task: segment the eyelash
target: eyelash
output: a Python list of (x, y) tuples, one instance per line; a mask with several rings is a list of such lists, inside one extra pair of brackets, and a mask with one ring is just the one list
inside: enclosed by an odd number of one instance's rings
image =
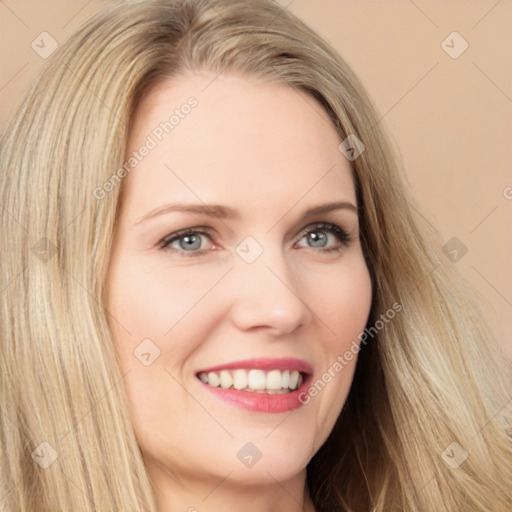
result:
[[(194, 235), (203, 235), (212, 239), (212, 230), (207, 227), (199, 227), (195, 228), (190, 228), (182, 230), (167, 236), (160, 241), (158, 245), (160, 249), (179, 253), (185, 257), (195, 257), (204, 255), (204, 250), (192, 251), (187, 251), (180, 249), (170, 248), (169, 246), (174, 242), (184, 237)], [(341, 244), (340, 246), (323, 249), (320, 248), (319, 252), (328, 253), (339, 252), (351, 242), (352, 238), (346, 231), (335, 224), (329, 223), (319, 223), (308, 226), (301, 232), (300, 241), (305, 236), (313, 232), (320, 231), (325, 231), (335, 235)]]

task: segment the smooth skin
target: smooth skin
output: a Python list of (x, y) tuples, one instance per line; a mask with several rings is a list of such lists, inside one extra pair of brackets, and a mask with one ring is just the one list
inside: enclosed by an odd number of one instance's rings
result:
[[(357, 358), (344, 367), (308, 404), (286, 413), (263, 413), (238, 408), (214, 396), (195, 375), (198, 370), (231, 361), (261, 357), (298, 357), (311, 363), (317, 381), (366, 327), (371, 304), (371, 280), (359, 240), (356, 196), (350, 166), (338, 147), (341, 141), (324, 110), (312, 96), (282, 84), (238, 75), (197, 73), (166, 80), (150, 91), (139, 105), (129, 140), (127, 156), (141, 147), (155, 128), (193, 95), (199, 102), (125, 178), (107, 281), (110, 321), (136, 435), (156, 491), (158, 511), (216, 512), (311, 512), (315, 510), (306, 490), (306, 465), (330, 434), (349, 392)], [(164, 205), (175, 204), (222, 205), (238, 212), (236, 217), (222, 218), (202, 213), (160, 210)], [(247, 442), (253, 443), (263, 455), (251, 468), (243, 464), (236, 455)], [(263, 253), (250, 264), (235, 249), (250, 235), (257, 243), (249, 251), (261, 246)], [(304, 218), (306, 209), (335, 201), (353, 205)], [(315, 228), (318, 223), (335, 224), (350, 236), (350, 242), (325, 228)], [(180, 237), (163, 246), (162, 240), (183, 229), (205, 231)], [(133, 354), (144, 339), (145, 349), (146, 366)]]

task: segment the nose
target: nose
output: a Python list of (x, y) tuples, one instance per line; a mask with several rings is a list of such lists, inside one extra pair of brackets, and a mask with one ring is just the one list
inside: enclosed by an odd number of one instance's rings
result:
[(298, 273), (293, 271), (281, 251), (277, 250), (271, 253), (267, 248), (255, 262), (247, 263), (241, 259), (237, 261), (231, 275), (234, 285), (232, 298), (231, 317), (237, 328), (243, 331), (260, 328), (269, 330), (274, 337), (291, 333), (310, 322), (312, 315), (305, 292), (305, 284)]

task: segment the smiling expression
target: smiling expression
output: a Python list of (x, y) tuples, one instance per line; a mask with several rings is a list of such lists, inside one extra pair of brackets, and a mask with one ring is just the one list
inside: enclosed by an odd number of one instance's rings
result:
[[(198, 105), (169, 132), (125, 178), (107, 281), (110, 321), (136, 435), (152, 475), (164, 474), (225, 477), (230, 471), (232, 480), (268, 481), (268, 472), (280, 481), (302, 471), (330, 433), (348, 395), (356, 363), (356, 357), (306, 406), (291, 400), (293, 388), (319, 378), (365, 328), (371, 304), (371, 281), (360, 243), (356, 196), (349, 162), (337, 148), (341, 140), (320, 104), (306, 93), (275, 82), (264, 82), (243, 76), (196, 74), (165, 80), (144, 97), (138, 108), (128, 143), (128, 155), (140, 148), (154, 129), (193, 94)], [(236, 456), (248, 441), (258, 447), (262, 458), (250, 471)], [(280, 393), (266, 392), (270, 387)]]

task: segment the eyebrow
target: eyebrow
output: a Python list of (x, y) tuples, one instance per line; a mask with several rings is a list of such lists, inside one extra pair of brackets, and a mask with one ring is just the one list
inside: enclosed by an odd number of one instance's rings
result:
[[(174, 203), (163, 205), (151, 211), (136, 221), (135, 225), (158, 216), (174, 212), (182, 212), (186, 213), (207, 215), (214, 218), (223, 219), (239, 219), (241, 215), (239, 211), (227, 206), (221, 205), (191, 204)], [(323, 214), (331, 211), (345, 209), (357, 213), (357, 207), (352, 203), (343, 201), (329, 203), (323, 204), (309, 208), (303, 213), (303, 217), (309, 217), (320, 214)]]

